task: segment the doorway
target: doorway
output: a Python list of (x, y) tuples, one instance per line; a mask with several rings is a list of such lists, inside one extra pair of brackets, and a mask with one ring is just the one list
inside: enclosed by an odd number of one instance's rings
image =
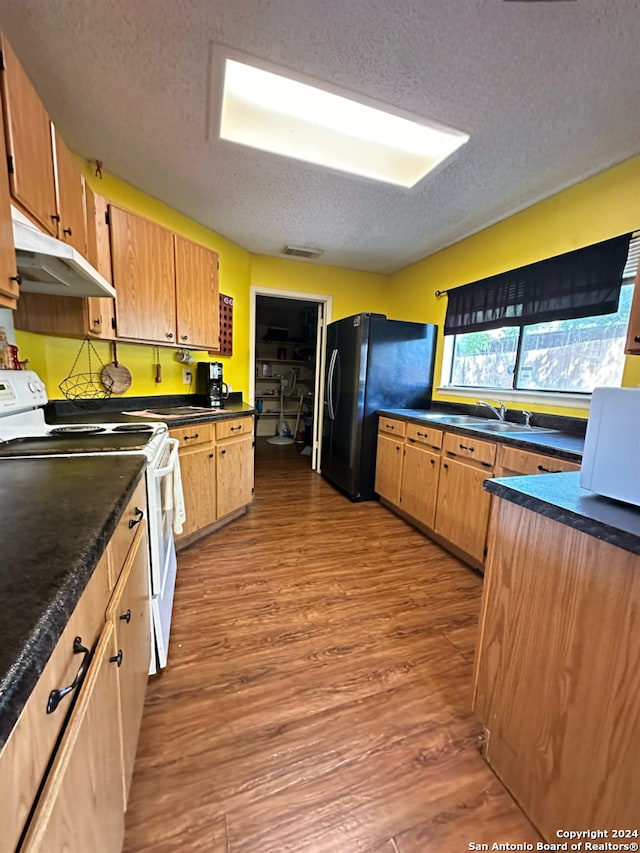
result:
[(322, 412), (320, 404), (324, 381), (324, 357), (326, 325), (330, 318), (331, 296), (265, 289), (252, 288), (251, 313), (250, 321), (251, 365), (250, 397), (256, 409), (256, 438), (262, 441), (276, 436), (288, 438), (285, 443), (295, 443), (298, 452), (309, 457), (311, 470), (318, 470)]

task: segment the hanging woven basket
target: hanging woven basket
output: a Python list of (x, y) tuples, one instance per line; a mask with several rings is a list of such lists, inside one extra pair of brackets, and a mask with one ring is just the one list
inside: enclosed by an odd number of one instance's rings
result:
[[(83, 341), (68, 375), (58, 386), (65, 398), (71, 401), (78, 407), (88, 409), (100, 409), (111, 396), (113, 386), (102, 380), (102, 371), (105, 366), (90, 340), (86, 337)], [(87, 370), (81, 370), (85, 366), (79, 362), (86, 346), (86, 352)], [(92, 362), (92, 354), (97, 362), (96, 370), (94, 368)], [(78, 366), (81, 369), (76, 372)]]

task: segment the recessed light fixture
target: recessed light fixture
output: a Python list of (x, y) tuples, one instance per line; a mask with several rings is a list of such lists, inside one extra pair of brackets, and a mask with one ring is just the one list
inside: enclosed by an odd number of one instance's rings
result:
[(390, 112), (304, 82), (226, 57), (220, 128), (220, 138), (262, 150), (379, 181), (410, 188), (467, 142), (470, 137), (466, 133), (417, 118)]

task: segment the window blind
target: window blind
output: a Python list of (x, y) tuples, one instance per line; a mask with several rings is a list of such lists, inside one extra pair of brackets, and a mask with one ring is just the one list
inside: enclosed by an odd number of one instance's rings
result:
[(613, 313), (617, 311), (621, 284), (628, 255), (631, 233), (477, 281), (448, 291), (448, 301), (444, 330), (445, 335), (459, 334), (508, 326), (515, 326)]

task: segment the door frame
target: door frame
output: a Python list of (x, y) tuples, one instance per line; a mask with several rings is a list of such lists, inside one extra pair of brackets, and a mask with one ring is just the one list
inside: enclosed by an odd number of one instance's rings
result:
[(332, 295), (320, 294), (256, 286), (252, 285), (250, 289), (250, 328), (249, 351), (250, 372), (249, 383), (249, 397), (251, 405), (255, 407), (256, 345), (256, 308), (257, 296), (264, 296), (309, 302), (319, 306), (316, 347), (316, 363), (313, 418), (313, 431), (311, 469), (319, 472), (321, 443), (325, 372), (326, 330), (332, 319)]

